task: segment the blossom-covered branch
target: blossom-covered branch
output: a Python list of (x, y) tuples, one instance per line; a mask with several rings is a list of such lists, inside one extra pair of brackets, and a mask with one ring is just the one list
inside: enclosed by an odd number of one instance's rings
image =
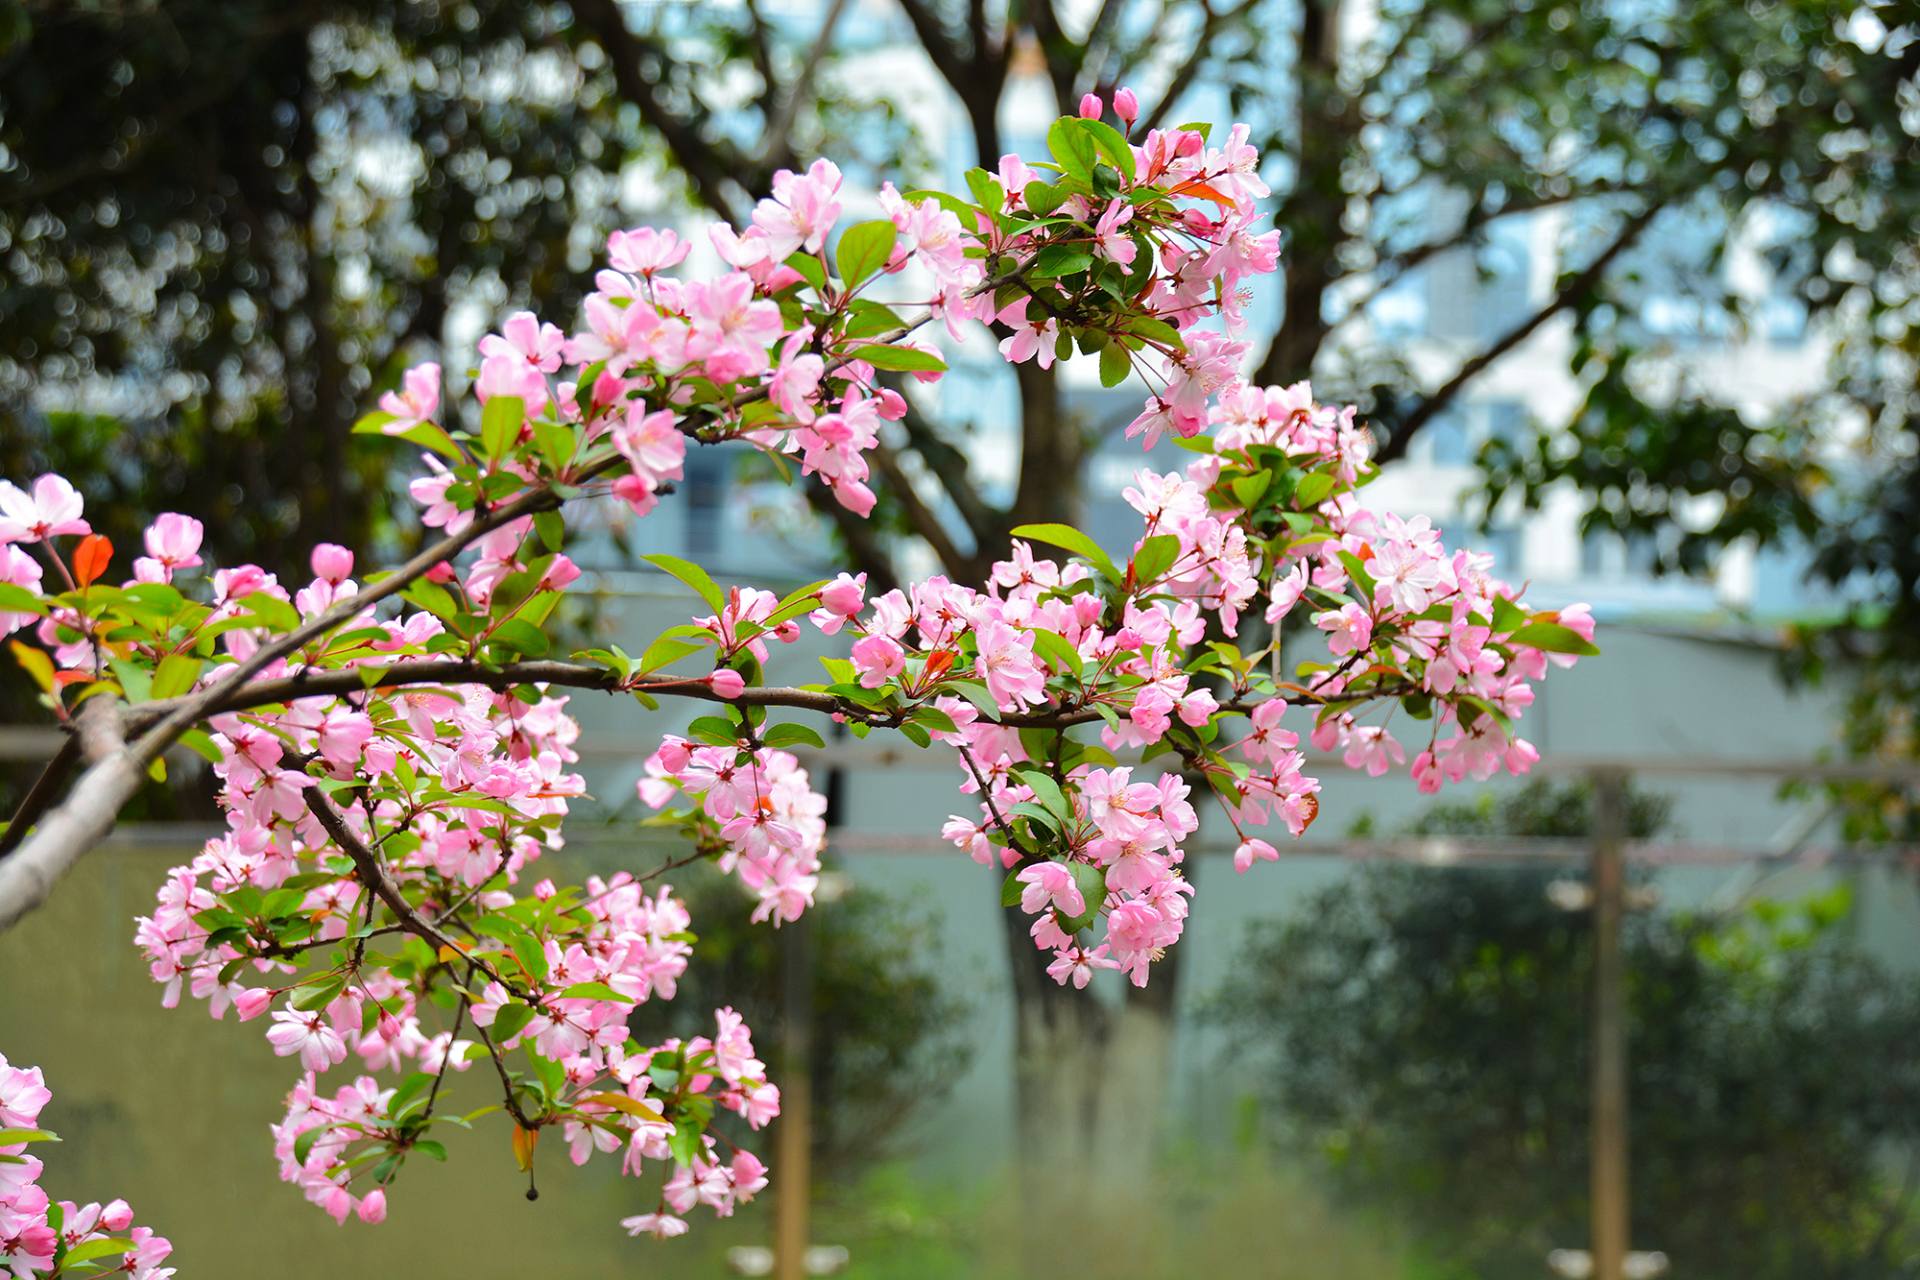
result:
[(59, 1142), (57, 1134), (39, 1127), (39, 1115), (52, 1097), (39, 1067), (15, 1068), (0, 1054), (0, 1268), (16, 1280), (125, 1274), (131, 1280), (167, 1280), (176, 1270), (164, 1265), (173, 1250), (169, 1241), (146, 1226), (133, 1226), (133, 1212), (124, 1199), (83, 1204), (52, 1200), (40, 1184), (45, 1163), (29, 1152), (46, 1149), (36, 1144)]
[[(183, 743), (210, 762), (228, 829), (168, 877), (136, 937), (169, 1005), (190, 992), (216, 1017), (269, 1018), (268, 1042), (305, 1068), (275, 1139), (283, 1177), (338, 1219), (384, 1217), (387, 1189), (412, 1157), (443, 1158), (435, 1127), (504, 1114), (522, 1168), (554, 1128), (577, 1163), (603, 1152), (659, 1184), (630, 1231), (675, 1236), (696, 1204), (724, 1215), (766, 1185), (766, 1169), (729, 1134), (777, 1116), (780, 1096), (733, 1011), (715, 1010), (712, 1035), (643, 1045), (628, 1030), (634, 1005), (673, 996), (696, 937), (664, 874), (690, 858), (737, 880), (752, 917), (779, 926), (813, 906), (826, 840), (825, 803), (792, 749), (825, 744), (808, 716), (954, 753), (958, 789), (975, 800), (944, 834), (1001, 875), (1062, 984), (1115, 968), (1139, 985), (1186, 927), (1193, 887), (1182, 866), (1206, 796), (1238, 836), (1238, 869), (1279, 855), (1258, 830), (1305, 831), (1319, 809), (1300, 738), (1374, 775), (1407, 764), (1421, 787), (1528, 766), (1534, 751), (1513, 729), (1547, 669), (1593, 651), (1585, 610), (1535, 611), (1476, 554), (1445, 548), (1436, 529), (1366, 507), (1370, 438), (1351, 411), (1317, 404), (1308, 388), (1243, 385), (1245, 280), (1275, 267), (1277, 236), (1257, 229), (1265, 188), (1242, 126), (1216, 146), (1203, 126), (1135, 132), (1130, 95), (1052, 125), (1048, 157), (969, 173), (967, 197), (881, 188), (882, 219), (841, 226), (841, 173), (827, 161), (780, 175), (748, 226), (709, 229), (724, 272), (683, 275), (690, 245), (668, 230), (620, 231), (571, 331), (521, 312), (484, 339), (466, 411), (443, 404), (440, 369), (416, 367), (358, 427), (424, 450), (409, 492), (440, 539), (396, 570), (357, 579), (351, 550), (321, 545), (298, 584), (255, 565), (203, 565), (199, 522), (174, 512), (156, 518), (127, 577), (62, 477), (0, 487), (0, 629), (88, 766), (63, 804), (26, 810), (34, 831), (0, 862), (0, 928), (96, 839), (169, 745)], [(558, 656), (549, 619), (581, 572), (566, 552), (578, 507), (645, 518), (681, 478), (689, 443), (741, 442), (824, 486), (852, 522), (872, 511), (870, 472), (910, 407), (882, 373), (935, 382), (946, 363), (918, 328), (931, 319), (959, 338), (984, 323), (1010, 363), (1097, 358), (1102, 382), (1149, 387), (1129, 436), (1179, 439), (1192, 461), (1166, 473), (1143, 468), (1123, 496), (1141, 520), (1130, 546), (1107, 548), (1065, 524), (1027, 524), (985, 583), (931, 579), (874, 595), (849, 573), (777, 597), (663, 553), (646, 557), (700, 602), (635, 654), (614, 646)], [(707, 703), (649, 757), (637, 794), (687, 855), (568, 887), (542, 873), (582, 784), (566, 689)], [(841, 647), (814, 684), (769, 685), (771, 652), (811, 631)], [(444, 1084), (484, 1058), (497, 1100), (455, 1115)], [(356, 1058), (351, 1083), (322, 1085), (320, 1076)]]

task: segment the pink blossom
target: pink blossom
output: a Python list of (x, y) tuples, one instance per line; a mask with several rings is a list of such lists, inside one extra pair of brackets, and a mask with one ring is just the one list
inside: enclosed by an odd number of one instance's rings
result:
[(1236, 872), (1243, 874), (1251, 868), (1256, 861), (1277, 861), (1279, 856), (1278, 851), (1266, 841), (1255, 838), (1243, 839), (1236, 848), (1233, 858), (1233, 862)]
[(854, 644), (851, 653), (851, 659), (859, 675), (859, 683), (866, 688), (878, 688), (904, 671), (904, 651), (898, 643), (887, 637), (879, 635), (868, 635)]
[(1035, 660), (1032, 637), (996, 620), (989, 620), (975, 633), (978, 648), (977, 673), (986, 684), (997, 705), (1015, 711), (1025, 705), (1038, 705), (1045, 702), (1045, 674)]
[(382, 427), (383, 434), (399, 435), (419, 425), (432, 421), (439, 409), (441, 376), (441, 367), (436, 362), (426, 362), (404, 371), (401, 389), (384, 393), (379, 402), (380, 409), (394, 418)]
[(1134, 206), (1127, 200), (1117, 198), (1110, 202), (1095, 226), (1094, 237), (1096, 246), (1101, 255), (1122, 266), (1132, 265), (1137, 253), (1137, 247), (1131, 237), (1122, 229), (1134, 216)]
[(479, 345), (480, 354), (488, 358), (523, 362), (527, 368), (540, 374), (554, 373), (560, 368), (566, 341), (565, 335), (557, 326), (542, 322), (530, 312), (522, 311), (509, 316), (500, 334), (483, 337)]
[(607, 244), (609, 263), (615, 270), (646, 278), (677, 265), (687, 256), (691, 246), (671, 230), (658, 230), (649, 226), (628, 230), (618, 230), (610, 233)]
[(341, 1037), (319, 1012), (304, 1013), (292, 1010), (278, 1010), (273, 1015), (274, 1025), (267, 1031), (267, 1038), (277, 1056), (299, 1055), (303, 1065), (308, 1071), (319, 1072), (346, 1060), (347, 1050)]
[(0, 542), (35, 542), (61, 535), (84, 535), (91, 531), (88, 522), (82, 518), (83, 499), (66, 479), (56, 474), (45, 474), (36, 479), (30, 492), (20, 490), (9, 482), (0, 479)]

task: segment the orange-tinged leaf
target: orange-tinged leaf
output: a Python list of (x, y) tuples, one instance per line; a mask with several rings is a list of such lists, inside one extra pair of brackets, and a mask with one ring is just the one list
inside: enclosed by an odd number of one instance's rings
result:
[(519, 1169), (525, 1173), (531, 1170), (534, 1150), (539, 1139), (539, 1130), (523, 1128), (516, 1124), (512, 1136), (512, 1147), (514, 1158)]
[(54, 682), (56, 686), (64, 688), (75, 683), (90, 681), (95, 677), (91, 672), (79, 670), (59, 671), (54, 677)]
[(611, 1092), (595, 1092), (584, 1096), (582, 1101), (597, 1103), (639, 1118), (660, 1122), (666, 1121), (663, 1112), (651, 1103), (631, 1097), (623, 1093)]
[(1206, 182), (1196, 179), (1180, 185), (1168, 193), (1173, 196), (1191, 196), (1211, 200), (1225, 207), (1232, 207), (1234, 202)]
[(73, 555), (75, 577), (81, 587), (89, 586), (105, 572), (111, 560), (113, 549), (111, 541), (103, 535), (91, 534), (82, 539), (75, 549)]
[(42, 692), (51, 693), (55, 686), (55, 669), (51, 658), (43, 651), (14, 640), (9, 642), (9, 647), (18, 663), (35, 682)]

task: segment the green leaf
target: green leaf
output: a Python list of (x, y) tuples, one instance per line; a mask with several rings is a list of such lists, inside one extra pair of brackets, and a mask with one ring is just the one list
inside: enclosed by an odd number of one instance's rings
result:
[(1515, 601), (1503, 596), (1495, 596), (1492, 609), (1492, 631), (1499, 633), (1511, 633), (1519, 630), (1527, 625), (1528, 615)]
[(1100, 868), (1085, 862), (1072, 862), (1067, 864), (1085, 902), (1086, 909), (1081, 915), (1063, 919), (1062, 928), (1069, 933), (1076, 933), (1092, 924), (1106, 896), (1105, 872)]
[(1027, 211), (1039, 217), (1045, 217), (1053, 213), (1067, 199), (1068, 193), (1042, 180), (1033, 180), (1024, 188), (1024, 201)]
[(185, 693), (193, 687), (204, 664), (201, 660), (186, 654), (175, 653), (163, 659), (156, 670), (150, 688), (151, 697), (155, 699), (165, 699)]
[(641, 557), (689, 586), (719, 614), (726, 607), (726, 597), (708, 573), (699, 566), (674, 556), (665, 554), (656, 554)]
[(210, 735), (203, 730), (195, 728), (184, 731), (179, 740), (182, 745), (190, 749), (213, 765), (223, 763), (224, 755), (214, 743)]
[(1330, 496), (1337, 484), (1336, 476), (1323, 472), (1313, 472), (1303, 477), (1295, 491), (1295, 498), (1298, 505), (1303, 508), (1317, 507)]
[(943, 372), (948, 367), (943, 359), (931, 353), (914, 348), (899, 346), (866, 345), (849, 352), (850, 358), (864, 360), (878, 369), (903, 372)]
[(990, 721), (997, 721), (1002, 713), (984, 682), (972, 679), (948, 679), (943, 687), (973, 704), (982, 717)]
[(61, 1259), (62, 1268), (109, 1257), (119, 1257), (131, 1252), (138, 1247), (133, 1240), (121, 1238), (97, 1238), (80, 1243), (66, 1252)]
[(1100, 351), (1099, 373), (1102, 386), (1111, 388), (1120, 385), (1130, 376), (1132, 369), (1131, 352), (1120, 342), (1111, 342)]
[(575, 999), (588, 999), (633, 1004), (635, 998), (620, 993), (603, 982), (584, 982), (570, 985), (559, 993), (560, 998)]
[(1001, 894), (1001, 903), (1003, 907), (1013, 907), (1019, 904), (1024, 888), (1023, 884), (1018, 878), (1021, 868), (1017, 867), (1010, 871), (1003, 882)]
[(786, 264), (797, 272), (818, 292), (824, 292), (826, 284), (826, 273), (817, 256), (797, 251), (786, 260)]
[(1033, 628), (1028, 632), (1032, 638), (1034, 650), (1056, 674), (1070, 673), (1077, 677), (1082, 673), (1085, 663), (1075, 648), (1062, 636), (1055, 632), (1040, 628)]
[(499, 623), (494, 629), (490, 639), (491, 643), (503, 646), (521, 655), (534, 658), (544, 657), (549, 651), (550, 643), (546, 635), (537, 627), (522, 619), (512, 618)]
[(990, 212), (998, 212), (1003, 208), (1005, 201), (1005, 192), (997, 177), (982, 168), (976, 167), (968, 170), (964, 176), (970, 192), (980, 207)]
[(241, 599), (239, 603), (264, 625), (276, 631), (287, 632), (296, 629), (300, 624), (300, 615), (291, 603), (267, 592), (254, 592)]
[(1537, 621), (1524, 626), (1513, 632), (1509, 640), (1512, 644), (1525, 646), (1549, 652), (1586, 656), (1597, 656), (1601, 650), (1571, 629), (1556, 622)]
[(344, 977), (338, 977), (303, 990), (290, 1003), (295, 1011), (308, 1012), (325, 1008), (344, 991), (346, 982)]
[(527, 1026), (533, 1016), (533, 1011), (524, 1004), (510, 1003), (499, 1008), (489, 1032), (496, 1045), (510, 1040)]
[(395, 1091), (387, 1104), (387, 1113), (396, 1118), (405, 1116), (410, 1109), (408, 1104), (416, 1099), (424, 1100), (436, 1077), (428, 1072), (418, 1071), (409, 1074)]
[(1100, 156), (1104, 158), (1131, 182), (1136, 178), (1135, 158), (1131, 147), (1120, 132), (1102, 121), (1080, 120), (1080, 127), (1091, 139)]
[(760, 735), (766, 746), (774, 748), (786, 748), (802, 743), (817, 748), (825, 748), (825, 742), (819, 733), (809, 726), (795, 723), (784, 723), (769, 727)]
[(563, 471), (571, 459), (577, 443), (576, 433), (573, 428), (560, 424), (539, 421), (534, 424), (535, 442), (550, 472), (557, 473)]
[(1018, 526), (1011, 531), (1012, 536), (1040, 542), (1067, 550), (1082, 557), (1106, 578), (1117, 583), (1122, 581), (1122, 576), (1106, 553), (1087, 535), (1068, 525), (1057, 523), (1040, 523)]
[(432, 422), (422, 422), (398, 432), (388, 430), (389, 424), (399, 420), (393, 415), (378, 410), (362, 416), (352, 428), (350, 433), (360, 435), (380, 435), (402, 440), (431, 450), (457, 461), (466, 461), (465, 456), (458, 445), (444, 429)]
[(850, 226), (841, 236), (835, 250), (835, 260), (843, 286), (851, 290), (883, 268), (891, 257), (897, 237), (897, 227), (889, 220), (874, 220)]
[(1030, 766), (1016, 767), (1015, 773), (1019, 780), (1033, 791), (1037, 801), (1051, 812), (1068, 821), (1074, 818), (1073, 808), (1054, 779), (1038, 768)]
[(59, 1142), (57, 1135), (50, 1131), (34, 1128), (0, 1128), (0, 1146), (40, 1142)]
[(1178, 331), (1165, 322), (1150, 316), (1133, 316), (1125, 322), (1127, 332), (1176, 350), (1185, 350), (1185, 343)]
[(1099, 155), (1099, 150), (1091, 134), (1084, 129), (1082, 120), (1071, 117), (1061, 117), (1049, 129), (1047, 139), (1049, 150), (1066, 174), (1085, 180), (1088, 178)]
[(1034, 279), (1051, 279), (1083, 272), (1092, 264), (1092, 254), (1085, 246), (1074, 244), (1053, 244), (1042, 248), (1035, 256), (1026, 273)]
[(1179, 555), (1179, 539), (1176, 535), (1163, 534), (1146, 538), (1135, 552), (1132, 564), (1135, 584), (1140, 587), (1155, 583), (1166, 574)]
[(428, 1139), (417, 1139), (413, 1144), (413, 1149), (444, 1163), (448, 1157), (447, 1151), (443, 1144), (436, 1140)]
[(49, 608), (36, 594), (15, 584), (0, 582), (0, 613), (26, 613), (41, 617), (48, 616)]
[(706, 645), (665, 636), (661, 636), (653, 641), (643, 653), (638, 664), (638, 671), (643, 674), (669, 666), (676, 661), (705, 649)]
[(1269, 471), (1261, 471), (1234, 479), (1229, 486), (1236, 500), (1245, 509), (1254, 510), (1271, 485), (1273, 473)]
[(522, 397), (497, 395), (489, 399), (483, 409), (481, 438), (483, 451), (487, 459), (496, 461), (504, 457), (516, 442), (525, 418), (525, 405)]

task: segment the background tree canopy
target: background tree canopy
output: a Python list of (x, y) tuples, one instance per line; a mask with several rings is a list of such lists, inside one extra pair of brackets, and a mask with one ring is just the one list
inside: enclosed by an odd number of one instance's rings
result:
[[(1407, 1227), (1440, 1276), (1521, 1280), (1542, 1275), (1549, 1250), (1583, 1245), (1587, 1226), (1589, 919), (1551, 904), (1546, 886), (1563, 871), (1535, 868), (1421, 868), (1374, 864), (1306, 901), (1284, 921), (1250, 927), (1245, 961), (1211, 1004), (1236, 1044), (1235, 1074), (1260, 1083), (1258, 1097), (1280, 1143), (1325, 1167), (1342, 1194)], [(1910, 1048), (1920, 1031), (1920, 993), (1848, 944), (1846, 888), (1792, 906), (1763, 901), (1720, 915), (1662, 909), (1630, 914), (1623, 941), (1628, 984), (1631, 1207), (1635, 1246), (1667, 1252), (1675, 1274), (1707, 1280), (1920, 1275), (1920, 1212), (1910, 1183), (1920, 1154), (1920, 1080)], [(1580, 788), (1534, 785), (1489, 816), (1466, 806), (1447, 806), (1425, 829), (1441, 833), (1573, 836), (1590, 832), (1590, 801)], [(1631, 807), (1637, 836), (1652, 834), (1662, 819), (1657, 801), (1640, 796)]]

